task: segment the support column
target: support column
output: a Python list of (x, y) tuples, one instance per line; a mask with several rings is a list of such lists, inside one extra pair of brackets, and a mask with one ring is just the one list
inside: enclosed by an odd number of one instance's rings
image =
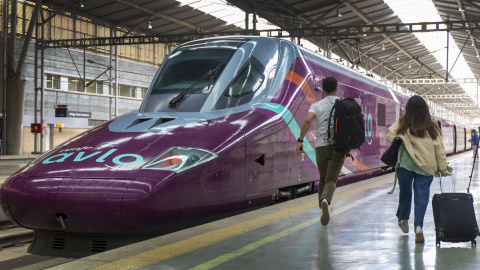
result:
[(8, 120), (6, 126), (6, 154), (11, 155), (20, 155), (22, 152), (23, 122), (24, 109), (25, 99), (25, 82), (15, 78), (7, 78), (6, 83), (6, 101), (7, 105), (6, 109), (6, 113)]
[(2, 154), (6, 153), (6, 107), (7, 102), (6, 101), (6, 93), (7, 85), (6, 87), (7, 71), (7, 63), (8, 65), (7, 58), (8, 58), (7, 53), (8, 41), (7, 37), (8, 29), (8, 0), (3, 0), (3, 20), (2, 24), (3, 28), (2, 39), (2, 62), (1, 60), (2, 65), (1, 69), (2, 73), (2, 81), (1, 85), (2, 89), (2, 115), (3, 119), (2, 128)]
[[(118, 101), (119, 92), (118, 73), (118, 69), (119, 59), (118, 61), (119, 54), (118, 49), (118, 45), (115, 45), (115, 117), (118, 117), (118, 105), (119, 99)], [(115, 28), (114, 33), (115, 37), (117, 37), (117, 31)]]

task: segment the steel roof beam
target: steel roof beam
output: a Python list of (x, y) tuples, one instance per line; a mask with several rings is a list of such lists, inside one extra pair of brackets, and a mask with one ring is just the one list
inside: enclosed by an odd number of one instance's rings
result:
[(160, 18), (188, 28), (188, 29), (198, 31), (196, 30), (200, 28), (198, 26), (188, 23), (178, 19), (172, 17), (165, 14), (156, 12), (151, 10), (151, 9), (146, 8), (139, 5), (126, 0), (115, 0), (115, 1), (126, 5), (139, 10), (148, 14), (153, 15)]
[(48, 22), (52, 19), (57, 15), (64, 12), (66, 9), (74, 3), (78, 1), (76, 0), (71, 0), (69, 1), (59, 9), (55, 10), (56, 11), (47, 18), (41, 22), (42, 25), (46, 24)]
[(391, 57), (395, 55), (400, 51), (402, 50), (399, 50), (397, 51), (392, 54), (388, 56), (380, 62), (374, 67), (371, 69), (374, 69), (383, 64)]
[[(318, 37), (319, 35), (344, 36), (350, 31), (349, 35), (354, 36), (358, 36), (358, 26), (345, 26), (341, 27), (322, 27), (304, 28), (286, 29), (250, 30), (240, 29), (236, 31), (206, 32), (191, 33), (174, 35), (142, 36), (99, 38), (85, 39), (51, 40), (45, 40), (44, 43), (47, 47), (62, 47), (61, 42), (70, 47), (81, 46), (105, 46), (119, 44), (134, 44), (132, 38), (139, 41), (141, 44), (157, 42), (184, 42), (194, 39), (219, 36), (236, 35), (251, 35), (263, 33), (272, 37)], [(386, 35), (384, 37), (395, 44), (398, 49), (402, 51), (413, 60), (417, 62), (414, 56), (405, 51), (401, 46)], [(480, 29), (480, 21), (474, 21), (476, 29)], [(449, 31), (462, 31), (462, 28), (450, 28)], [(378, 27), (382, 28), (387, 25), (370, 25), (367, 27)], [(339, 33), (337, 29), (342, 29), (343, 34), (339, 35), (333, 33)], [(414, 30), (421, 32), (428, 32), (432, 30), (425, 29), (423, 30)], [(432, 23), (422, 23), (426, 25), (431, 24), (435, 25), (441, 22), (434, 22)], [(159, 13), (151, 14), (159, 18)], [(418, 62), (418, 66), (422, 66), (422, 62)], [(188, 24), (190, 28), (196, 26)], [(195, 32), (199, 29), (194, 28)], [(417, 24), (416, 22), (409, 25)], [(116, 0), (124, 2), (124, 0)], [(121, 40), (125, 38), (129, 40)], [(378, 35), (380, 32), (376, 32)]]
[(425, 95), (422, 97), (429, 99), (453, 99), (466, 98), (470, 98), (470, 96), (465, 94), (445, 94), (443, 95)]
[(444, 84), (449, 84), (470, 83), (476, 83), (478, 82), (476, 78), (452, 78), (447, 80), (443, 79), (412, 79), (392, 80), (388, 80), (391, 82), (396, 83), (394, 84), (405, 85), (414, 84), (418, 85), (429, 84), (433, 85)]
[[(371, 26), (373, 25), (372, 21), (368, 18), (358, 9), (354, 5), (350, 3), (346, 0), (340, 0), (348, 7), (363, 20)], [(412, 54), (405, 50), (403, 50), (404, 54), (408, 56), (410, 59), (414, 60), (417, 65), (423, 67), (424, 71), (430, 72), (430, 69), (413, 56)], [(387, 29), (389, 27), (382, 27), (374, 26), (371, 29), (382, 31), (381, 35), (386, 38), (389, 38)], [(445, 26), (445, 31), (455, 31), (452, 26), (456, 25), (452, 20)], [(401, 45), (391, 38), (389, 40), (393, 45), (399, 49), (403, 49)], [(429, 28), (427, 23), (424, 24), (420, 23), (421, 27), (421, 31), (428, 31)], [(410, 24), (410, 26), (406, 28), (413, 32), (413, 25), (418, 25), (418, 23)], [(406, 24), (398, 24), (395, 27), (396, 31), (400, 30), (400, 25), (408, 25)], [(435, 29), (439, 29), (436, 31), (441, 31), (440, 23), (436, 25)], [(465, 26), (464, 21), (460, 21), (459, 24)], [(443, 21), (441, 24), (445, 24)], [(478, 22), (476, 25), (479, 26)], [(461, 29), (464, 30), (466, 29)]]
[[(119, 24), (123, 24), (140, 19), (142, 19), (146, 17), (146, 15), (144, 14), (140, 14), (138, 15), (129, 17), (128, 19), (123, 19), (120, 21), (115, 21), (112, 23)], [(158, 10), (154, 10), (154, 13), (157, 14), (157, 13), (159, 14), (166, 11), (179, 6), (181, 4), (179, 3), (175, 4), (173, 4), (161, 9), (161, 11), (157, 9)], [(151, 16), (152, 16), (152, 14), (148, 14)], [(119, 12), (114, 12), (117, 13)], [(112, 14), (114, 14), (113, 12)], [(104, 17), (103, 15), (102, 17)]]
[[(412, 61), (412, 59), (409, 59), (409, 60), (403, 63), (399, 66), (397, 67), (391, 72), (384, 77), (386, 78), (392, 74), (394, 73), (401, 68), (406, 64)], [(390, 82), (393, 80), (389, 80)]]
[(474, 107), (478, 107), (477, 104), (473, 104), (457, 103), (443, 103), (442, 106), (449, 107), (459, 108)]
[(343, 6), (343, 3), (342, 3), (335, 5), (335, 6), (328, 10), (318, 17), (311, 22), (305, 27), (311, 27), (311, 26), (319, 21), (324, 18), (332, 12), (336, 10), (340, 7)]

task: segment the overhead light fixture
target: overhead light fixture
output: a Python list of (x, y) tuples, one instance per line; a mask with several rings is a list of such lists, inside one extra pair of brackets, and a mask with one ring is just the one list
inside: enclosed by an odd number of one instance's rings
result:
[(385, 50), (385, 47), (383, 43), (382, 46), (381, 50)]
[(461, 6), (460, 5), (458, 9), (460, 12), (464, 12), (466, 10)]
[(147, 28), (150, 29), (152, 29), (153, 28), (151, 23), (149, 20)]
[(399, 58), (399, 55), (396, 55), (396, 59), (398, 62)]
[(477, 50), (477, 55), (476, 53), (477, 58), (480, 58), (480, 55), (478, 51)]
[(80, 0), (80, 8), (84, 8), (84, 5), (83, 0)]
[(472, 38), (472, 42), (471, 46), (474, 47), (475, 45), (474, 40)]
[(337, 12), (337, 17), (342, 17), (342, 15), (338, 9)]
[(411, 64), (409, 62), (408, 67), (409, 68), (411, 68)]

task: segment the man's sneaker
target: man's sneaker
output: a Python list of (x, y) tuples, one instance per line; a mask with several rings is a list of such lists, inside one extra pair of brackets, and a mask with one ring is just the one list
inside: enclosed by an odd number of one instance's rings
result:
[(400, 229), (401, 229), (403, 233), (407, 233), (409, 232), (408, 221), (409, 220), (403, 220), (399, 222), (398, 221), (398, 225)]
[(328, 201), (325, 199), (324, 198), (321, 202), (321, 210), (322, 212), (320, 220), (322, 225), (324, 226), (328, 225), (330, 218), (330, 211)]
[(420, 243), (424, 243), (424, 238), (422, 228), (419, 226), (417, 226), (415, 230), (415, 242)]

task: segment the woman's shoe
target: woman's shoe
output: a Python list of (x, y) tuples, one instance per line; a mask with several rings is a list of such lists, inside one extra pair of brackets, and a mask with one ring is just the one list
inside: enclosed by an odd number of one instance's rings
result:
[(417, 226), (415, 230), (415, 242), (420, 243), (424, 243), (424, 238), (422, 228), (419, 226)]
[(409, 231), (408, 222), (407, 220), (403, 220), (399, 222), (398, 223), (399, 228), (403, 231), (401, 232), (408, 233)]

